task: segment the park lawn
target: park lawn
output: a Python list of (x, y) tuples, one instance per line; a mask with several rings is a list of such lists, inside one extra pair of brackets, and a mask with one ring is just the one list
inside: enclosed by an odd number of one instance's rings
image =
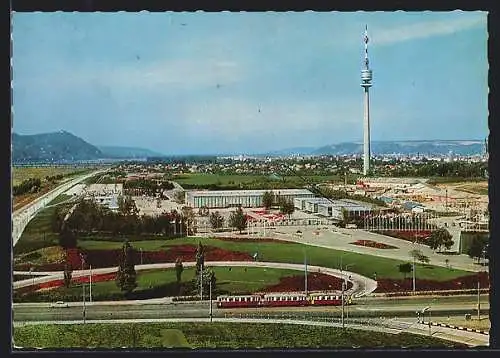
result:
[(185, 184), (196, 185), (209, 185), (213, 184), (228, 185), (232, 182), (236, 184), (245, 183), (249, 183), (258, 180), (265, 180), (267, 177), (263, 175), (235, 175), (201, 174), (184, 174), (180, 175), (175, 175), (173, 180), (181, 185)]
[[(242, 267), (231, 267), (230, 271), (228, 267), (211, 267), (215, 273), (216, 279), (216, 286), (213, 291), (214, 296), (220, 294), (238, 294), (255, 292), (269, 285), (279, 284), (280, 278), (295, 275), (302, 274), (301, 271), (285, 269), (250, 267), (246, 268)], [(153, 269), (155, 270), (137, 271), (137, 287), (133, 294), (146, 298), (156, 298), (160, 293), (170, 295), (175, 295), (176, 274), (175, 269)], [(97, 282), (92, 283), (92, 299), (95, 301), (102, 301), (111, 299), (126, 299), (116, 284), (114, 280), (109, 281)], [(68, 288), (62, 287), (30, 295), (45, 296), (50, 297), (50, 301), (72, 301), (81, 300), (82, 290), (81, 284), (74, 284)], [(193, 280), (195, 273), (195, 267), (185, 267), (181, 276), (181, 283), (188, 284)], [(88, 286), (86, 283), (86, 290), (88, 293)], [(166, 292), (160, 289), (167, 290)]]
[(63, 202), (70, 199), (72, 197), (71, 195), (61, 194), (60, 194), (50, 202), (49, 201), (48, 206), (55, 205)]
[[(146, 251), (164, 250), (171, 246), (180, 245), (197, 245), (200, 241), (204, 245), (217, 247), (228, 250), (246, 252), (252, 255), (257, 252), (259, 257), (259, 261), (293, 263), (304, 264), (304, 253), (306, 253), (308, 264), (318, 266), (333, 268), (339, 268), (341, 255), (344, 266), (351, 265), (348, 270), (374, 279), (375, 272), (377, 278), (396, 279), (402, 279), (397, 265), (408, 261), (391, 259), (318, 247), (296, 243), (286, 242), (282, 243), (276, 242), (248, 242), (220, 240), (215, 238), (178, 238), (174, 239), (131, 242), (132, 247), (141, 248)], [(416, 264), (416, 270), (419, 279), (426, 279), (444, 281), (471, 274), (471, 272), (429, 265)], [(79, 240), (79, 247), (86, 249), (119, 249), (123, 246), (121, 242)]]
[(45, 180), (46, 176), (54, 176), (62, 174), (66, 176), (75, 173), (83, 174), (85, 170), (89, 169), (79, 168), (53, 167), (12, 167), (12, 183), (14, 186), (19, 184), (25, 180), (32, 178), (39, 178)]
[(267, 175), (243, 175), (229, 174), (225, 175), (221, 174), (203, 174), (198, 173), (194, 174), (184, 174), (175, 176), (173, 180), (182, 185), (189, 185), (200, 186), (211, 185), (234, 186), (236, 190), (241, 185), (269, 182), (283, 183), (287, 183), (290, 188), (302, 188), (310, 182), (319, 183), (329, 181), (338, 181), (341, 179), (336, 175), (305, 175), (301, 177), (306, 179), (308, 183), (305, 183), (299, 176), (281, 176), (280, 179), (272, 179)]
[(47, 247), (58, 245), (58, 234), (53, 232), (51, 225), (51, 219), (57, 207), (48, 207), (41, 210), (28, 224), (22, 234), (13, 250), (14, 256)]
[(224, 348), (315, 348), (392, 347), (396, 348), (407, 347), (424, 347), (463, 348), (463, 345), (427, 336), (419, 336), (406, 333), (395, 334), (329, 327), (286, 324), (222, 322), (205, 323), (199, 322), (168, 322), (164, 323), (91, 324), (53, 325), (37, 325), (15, 326), (13, 330), (13, 342), (16, 347), (33, 348), (149, 348), (159, 347)]

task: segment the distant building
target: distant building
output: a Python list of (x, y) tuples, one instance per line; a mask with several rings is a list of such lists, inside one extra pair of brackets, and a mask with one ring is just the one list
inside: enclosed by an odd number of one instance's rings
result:
[(330, 217), (336, 220), (343, 220), (343, 211), (344, 209), (347, 213), (348, 218), (360, 218), (373, 212), (373, 207), (368, 204), (353, 200), (344, 199), (336, 200), (331, 200), (324, 198), (298, 198), (293, 201), (296, 208), (304, 211), (317, 214), (326, 217)]
[(193, 208), (198, 208), (204, 206), (211, 208), (223, 208), (240, 206), (245, 207), (262, 207), (263, 205), (262, 199), (265, 192), (270, 191), (277, 197), (292, 201), (297, 198), (313, 198), (315, 195), (308, 190), (302, 189), (276, 189), (278, 190), (238, 190), (216, 191), (190, 191), (186, 192), (186, 203)]
[(93, 199), (97, 203), (108, 207), (113, 210), (118, 210), (118, 197), (123, 194), (123, 184), (118, 183), (116, 184), (92, 184), (87, 187), (85, 191), (85, 199)]

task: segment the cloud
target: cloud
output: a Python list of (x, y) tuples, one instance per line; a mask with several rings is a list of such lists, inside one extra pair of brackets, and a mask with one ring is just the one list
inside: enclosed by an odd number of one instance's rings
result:
[(108, 87), (113, 91), (118, 91), (131, 89), (150, 90), (161, 88), (165, 90), (194, 90), (217, 85), (227, 85), (239, 82), (244, 79), (246, 75), (242, 66), (236, 62), (227, 60), (187, 59), (172, 59), (145, 64), (139, 63), (133, 65), (129, 64), (113, 67), (109, 65), (90, 65), (75, 67), (62, 66), (51, 72), (39, 72), (31, 76), (14, 76), (14, 87), (26, 85), (31, 88), (35, 87), (46, 86), (62, 88), (76, 88), (89, 85), (95, 85)]
[(235, 138), (250, 137), (256, 134), (279, 133), (286, 135), (290, 133), (319, 132), (344, 128), (358, 122), (362, 114), (362, 109), (359, 104), (349, 100), (329, 101), (300, 100), (275, 102), (271, 100), (264, 102), (240, 98), (226, 98), (214, 101), (202, 102), (197, 105), (190, 104), (184, 108), (182, 118), (187, 133), (194, 135), (198, 133), (209, 132), (211, 136), (222, 138)]
[(374, 32), (372, 36), (370, 36), (370, 41), (375, 45), (387, 45), (419, 39), (429, 38), (430, 37), (447, 35), (466, 30), (476, 27), (480, 25), (486, 24), (485, 14), (481, 13), (475, 13), (473, 17), (469, 14), (444, 20), (425, 21), (407, 25), (399, 26), (394, 28), (384, 29)]

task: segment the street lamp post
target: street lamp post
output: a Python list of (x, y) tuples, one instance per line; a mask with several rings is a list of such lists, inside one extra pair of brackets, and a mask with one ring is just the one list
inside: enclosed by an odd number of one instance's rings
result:
[(210, 307), (209, 312), (210, 322), (212, 322), (213, 313), (212, 310), (212, 280), (211, 278), (209, 283), (210, 297), (209, 299), (210, 303)]
[(477, 311), (478, 321), (480, 321), (480, 283), (478, 280), (477, 285)]
[(307, 259), (306, 252), (304, 249), (304, 255), (305, 273), (305, 294), (307, 297), (308, 291), (308, 279), (307, 274), (308, 276), (307, 267)]
[(140, 248), (140, 257), (141, 265), (143, 265), (143, 250), (144, 249)]
[(92, 300), (92, 269), (91, 265), (89, 265), (89, 269), (90, 273), (89, 278), (89, 301), (91, 304)]
[(204, 300), (203, 299), (203, 269), (204, 268), (200, 267), (200, 301)]
[(84, 260), (83, 255), (80, 255), (82, 268), (81, 267), (82, 275), (81, 274), (82, 282), (82, 299), (83, 309), (82, 313), (83, 317), (83, 323), (85, 324), (86, 319), (86, 315), (85, 296), (85, 285), (83, 280), (84, 264)]
[(343, 330), (345, 328), (344, 317), (344, 296), (345, 282), (343, 282), (342, 285), (341, 302), (341, 320)]
[(33, 269), (31, 266), (29, 270), (30, 274), (30, 278), (32, 279), (32, 285), (34, 288), (35, 282), (33, 274)]

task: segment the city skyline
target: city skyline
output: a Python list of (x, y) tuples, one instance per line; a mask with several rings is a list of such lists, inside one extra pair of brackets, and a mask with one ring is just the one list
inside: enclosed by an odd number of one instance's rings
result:
[(370, 66), (376, 70), (375, 90), (371, 96), (371, 141), (443, 139), (453, 140), (482, 139), (487, 136), (487, 105), (486, 12), (456, 12), (442, 13), (238, 13), (88, 14), (13, 14), (13, 131), (22, 135), (66, 130), (94, 144), (143, 147), (166, 154), (251, 153), (270, 151), (293, 147), (316, 147), (337, 143), (363, 141), (363, 95), (359, 88), (359, 74), (363, 64), (363, 31), (367, 23), (370, 34)]

